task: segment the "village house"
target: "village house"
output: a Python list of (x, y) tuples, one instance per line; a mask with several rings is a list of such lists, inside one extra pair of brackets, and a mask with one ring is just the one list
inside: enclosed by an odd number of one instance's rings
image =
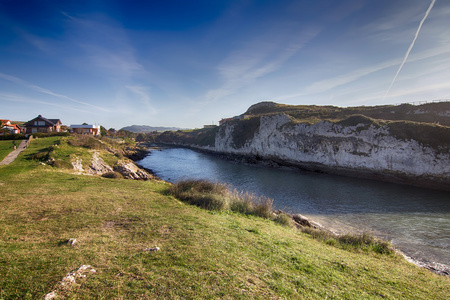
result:
[(100, 135), (100, 125), (92, 125), (84, 124), (82, 125), (70, 125), (71, 130), (75, 133), (80, 134), (84, 134), (91, 135), (95, 136)]
[(13, 124), (8, 120), (4, 119), (0, 119), (1, 129), (0, 127), (1, 131), (0, 134), (6, 134), (4, 133), (13, 134), (17, 134), (21, 133), (21, 128), (17, 124)]
[(39, 116), (25, 123), (24, 125), (26, 128), (26, 132), (27, 134), (38, 133), (42, 133), (61, 132), (61, 128), (62, 122), (58, 119), (49, 119), (45, 118), (40, 115)]

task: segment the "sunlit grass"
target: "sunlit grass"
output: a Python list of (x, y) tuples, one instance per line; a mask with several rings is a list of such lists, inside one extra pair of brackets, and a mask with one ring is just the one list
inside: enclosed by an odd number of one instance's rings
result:
[[(56, 140), (41, 139), (34, 142), (12, 165), (0, 167), (0, 271), (0, 299), (42, 299), (44, 295), (58, 288), (60, 280), (68, 273), (85, 264), (91, 265), (97, 272), (82, 279), (65, 292), (66, 299), (295, 299), (323, 299), (327, 298), (346, 299), (446, 299), (449, 293), (450, 283), (448, 278), (436, 275), (408, 263), (400, 255), (383, 255), (376, 252), (340, 248), (312, 238), (307, 234), (265, 218), (223, 210), (206, 210), (182, 202), (166, 193), (171, 184), (160, 181), (137, 181), (121, 179), (114, 180), (93, 176), (74, 175), (30, 159), (31, 155), (53, 145)], [(77, 243), (72, 247), (66, 243), (69, 238), (77, 238)], [(149, 252), (144, 249), (158, 246), (161, 251)]]

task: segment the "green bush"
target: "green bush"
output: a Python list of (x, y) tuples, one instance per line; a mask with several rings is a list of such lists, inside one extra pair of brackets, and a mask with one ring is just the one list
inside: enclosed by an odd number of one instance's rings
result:
[(302, 227), (302, 232), (306, 233), (315, 239), (321, 240), (330, 245), (337, 246), (344, 248), (351, 248), (356, 249), (371, 250), (377, 253), (382, 254), (390, 254), (394, 253), (394, 249), (389, 242), (384, 241), (378, 239), (367, 233), (359, 234), (349, 234), (337, 235), (325, 230), (308, 227)]
[(50, 157), (50, 152), (48, 151), (42, 151), (44, 152), (40, 152), (32, 154), (31, 157), (32, 160), (47, 161)]
[(121, 173), (112, 171), (113, 172), (109, 172), (102, 174), (102, 177), (106, 178), (115, 179), (122, 179), (124, 178), (122, 174)]
[(274, 220), (275, 222), (280, 224), (284, 226), (292, 227), (293, 226), (293, 222), (291, 217), (285, 213), (284, 212), (280, 212), (275, 218)]
[(53, 161), (52, 166), (57, 168), (68, 169), (73, 169), (73, 166), (69, 161), (65, 160), (57, 159)]
[(272, 200), (268, 198), (258, 197), (252, 194), (234, 191), (230, 191), (225, 184), (211, 182), (203, 180), (183, 180), (175, 184), (170, 188), (169, 193), (175, 197), (187, 203), (211, 210), (219, 210), (228, 209), (232, 211), (248, 215), (252, 215), (260, 217), (272, 219), (273, 215), (272, 210)]
[(224, 184), (214, 183), (202, 180), (185, 180), (177, 183), (172, 186), (169, 191), (171, 195), (187, 203), (211, 210), (220, 210), (225, 209), (227, 205), (226, 196), (227, 192), (227, 188)]
[(37, 132), (39, 133), (34, 133), (31, 135), (35, 138), (43, 138), (47, 137), (62, 136), (68, 136), (71, 134), (68, 132), (57, 132), (45, 133), (41, 133)]
[(0, 140), (21, 140), (25, 139), (25, 135), (23, 134), (3, 134), (5, 135), (0, 135)]
[(87, 135), (74, 134), (71, 139), (68, 140), (68, 144), (75, 147), (82, 147), (95, 150), (100, 150), (105, 149), (108, 147), (104, 143), (100, 142), (100, 140), (94, 137)]

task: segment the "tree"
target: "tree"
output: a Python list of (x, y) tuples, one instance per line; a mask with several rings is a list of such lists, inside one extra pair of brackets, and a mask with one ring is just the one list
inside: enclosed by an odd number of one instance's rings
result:
[(0, 122), (0, 133), (3, 134), (9, 133), (9, 130), (5, 127), (4, 126), (6, 125), (6, 121), (5, 123), (2, 119)]
[(143, 142), (145, 139), (143, 134), (141, 133), (139, 133), (136, 138), (136, 140), (135, 138), (136, 142)]
[(106, 136), (107, 135), (107, 131), (105, 127), (101, 126), (100, 127), (100, 132), (101, 136)]

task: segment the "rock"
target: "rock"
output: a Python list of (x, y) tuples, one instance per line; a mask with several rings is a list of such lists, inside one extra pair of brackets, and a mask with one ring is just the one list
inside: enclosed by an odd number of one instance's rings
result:
[(118, 164), (113, 170), (123, 175), (123, 177), (128, 179), (143, 180), (148, 180), (152, 178), (153, 177), (149, 173), (135, 165), (133, 162), (120, 161)]
[(146, 251), (153, 252), (160, 251), (160, 248), (159, 247), (156, 247), (152, 248), (146, 248), (142, 251)]
[(93, 153), (93, 155), (91, 163), (87, 172), (89, 174), (96, 175), (100, 175), (105, 173), (112, 172), (113, 170), (109, 165), (105, 163), (101, 157), (100, 157), (98, 152), (97, 151)]
[(57, 291), (62, 292), (60, 293), (64, 294), (71, 290), (71, 287), (76, 284), (76, 280), (81, 278), (85, 278), (86, 277), (86, 273), (95, 273), (96, 271), (92, 266), (88, 265), (83, 265), (75, 271), (70, 272), (60, 281), (56, 290), (49, 293), (44, 296), (44, 300), (49, 300), (58, 298), (58, 294)]
[(299, 214), (293, 215), (293, 220), (298, 224), (305, 227), (312, 227), (312, 226), (308, 219), (305, 217)]
[(84, 171), (83, 168), (82, 164), (82, 160), (80, 158), (76, 158), (76, 160), (71, 162), (72, 165), (74, 169), (75, 170), (81, 173)]
[(44, 300), (49, 300), (54, 299), (58, 296), (57, 295), (55, 291), (51, 291), (53, 292), (47, 294), (47, 295), (44, 296)]

